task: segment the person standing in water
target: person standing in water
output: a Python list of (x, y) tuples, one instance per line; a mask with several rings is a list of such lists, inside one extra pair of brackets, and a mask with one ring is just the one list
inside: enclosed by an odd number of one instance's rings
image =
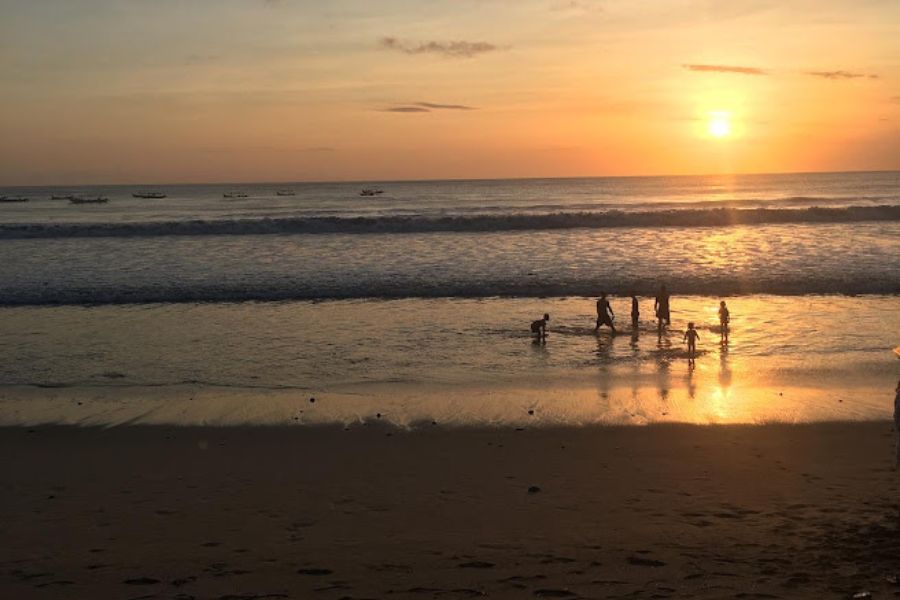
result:
[(546, 325), (550, 318), (549, 314), (545, 313), (542, 319), (539, 319), (532, 322), (530, 327), (532, 335), (535, 337), (535, 341), (538, 342), (545, 341), (547, 336), (546, 329)]
[(720, 306), (718, 312), (720, 321), (721, 337), (723, 342), (727, 342), (728, 340), (730, 317), (730, 313), (724, 300), (720, 302)]
[(695, 327), (693, 322), (688, 322), (688, 329), (685, 331), (683, 341), (687, 341), (688, 347), (688, 351), (689, 363), (693, 363), (696, 355), (696, 342), (699, 338), (699, 335)]
[(630, 295), (631, 297), (631, 319), (633, 331), (638, 331), (640, 312), (638, 298), (633, 290)]
[(596, 305), (597, 313), (597, 319), (594, 331), (596, 333), (602, 325), (608, 325), (614, 335), (617, 333), (613, 323), (614, 314), (609, 302), (608, 302), (606, 293), (602, 292), (600, 297), (597, 301)]
[(663, 326), (670, 326), (670, 296), (665, 285), (662, 285), (659, 293), (655, 298), (654, 307), (658, 322), (658, 329), (662, 332)]

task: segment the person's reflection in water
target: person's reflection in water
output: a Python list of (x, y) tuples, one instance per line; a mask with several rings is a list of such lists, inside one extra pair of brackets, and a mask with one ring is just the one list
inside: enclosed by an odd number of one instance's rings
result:
[(607, 339), (598, 336), (597, 341), (597, 347), (596, 354), (601, 364), (612, 364), (612, 350), (615, 337), (611, 337)]
[(728, 341), (724, 340), (720, 347), (720, 360), (719, 383), (721, 389), (723, 393), (727, 391), (731, 384), (732, 378), (731, 370), (728, 358)]
[(656, 358), (658, 370), (658, 386), (661, 404), (667, 409), (668, 399), (669, 399), (670, 377), (669, 366), (670, 368), (669, 353), (671, 346), (671, 342), (667, 334), (664, 336), (661, 330), (658, 337)]
[(660, 327), (657, 332), (658, 333), (657, 346), (660, 350), (671, 347), (671, 342), (669, 338), (669, 332), (666, 330)]
[(688, 369), (686, 377), (688, 394), (690, 399), (694, 400), (696, 396), (696, 385), (695, 381), (693, 377), (695, 368), (693, 363), (689, 362)]

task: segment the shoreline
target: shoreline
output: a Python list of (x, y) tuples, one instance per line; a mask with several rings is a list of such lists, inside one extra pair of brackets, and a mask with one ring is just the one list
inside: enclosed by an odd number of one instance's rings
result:
[(0, 501), (0, 521), (5, 541), (0, 553), (0, 593), (14, 598), (462, 598), (466, 597), (657, 598), (846, 598), (865, 590), (878, 599), (895, 595), (900, 532), (900, 473), (892, 469), (894, 436), (890, 422), (702, 426), (678, 424), (523, 428), (423, 428), (410, 431), (379, 425), (364, 427), (177, 427), (161, 426), (0, 428), (0, 483), (7, 492)]
[(650, 374), (640, 380), (629, 374), (593, 382), (587, 377), (554, 380), (456, 384), (420, 383), (358, 383), (315, 388), (278, 388), (200, 385), (39, 387), (35, 386), (7, 386), (0, 389), (0, 427), (72, 426), (81, 427), (155, 426), (189, 427), (356, 427), (375, 423), (406, 430), (437, 425), (454, 429), (477, 429), (483, 425), (494, 429), (528, 427), (537, 429), (665, 425), (744, 425), (891, 422), (892, 408), (887, 382), (811, 380), (757, 382), (728, 379), (716, 370), (696, 375), (666, 372), (662, 377)]

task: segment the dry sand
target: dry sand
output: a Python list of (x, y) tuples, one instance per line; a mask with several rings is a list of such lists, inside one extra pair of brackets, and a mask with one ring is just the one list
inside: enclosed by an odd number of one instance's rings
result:
[(866, 591), (876, 598), (900, 597), (900, 474), (893, 469), (893, 434), (890, 422), (809, 425), (593, 427), (562, 429), (448, 429), (428, 426), (409, 432), (370, 425), (350, 429), (299, 427), (218, 428), (124, 427), (108, 429), (53, 427), (0, 429), (0, 541), (0, 597), (6, 599), (257, 598), (616, 598), (849, 598)]

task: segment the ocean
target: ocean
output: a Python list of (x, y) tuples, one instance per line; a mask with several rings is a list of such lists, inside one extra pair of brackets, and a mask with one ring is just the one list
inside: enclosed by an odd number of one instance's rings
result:
[[(900, 172), (717, 176), (401, 182), (308, 183), (0, 188), (0, 196), (26, 196), (30, 201), (0, 205), (0, 423), (126, 423), (367, 423), (471, 425), (685, 422), (710, 423), (879, 419), (889, 417), (898, 364), (890, 351), (900, 340)], [(621, 335), (593, 334), (594, 302), (601, 291), (609, 292)], [(651, 297), (662, 283), (672, 291), (673, 327), (658, 335)], [(689, 320), (697, 323), (701, 336), (696, 367), (688, 366), (681, 335)], [(532, 344), (527, 325), (546, 311), (551, 314), (547, 344)], [(716, 311), (723, 298), (731, 308), (732, 326), (727, 344), (721, 340)], [(106, 204), (73, 204), (50, 196), (108, 196)], [(631, 330), (629, 293), (641, 297), (641, 326)], [(166, 194), (162, 199), (133, 198), (136, 191)], [(383, 190), (376, 196), (360, 196), (363, 187)]]

